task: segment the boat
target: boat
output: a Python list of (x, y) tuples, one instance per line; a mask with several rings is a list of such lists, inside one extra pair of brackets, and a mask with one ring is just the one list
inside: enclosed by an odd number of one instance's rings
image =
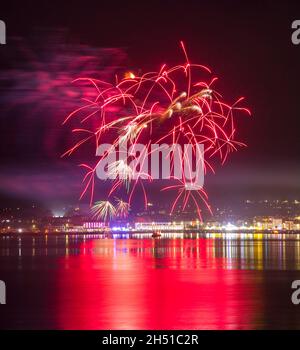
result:
[(161, 231), (156, 231), (152, 234), (152, 238), (156, 238), (161, 237)]

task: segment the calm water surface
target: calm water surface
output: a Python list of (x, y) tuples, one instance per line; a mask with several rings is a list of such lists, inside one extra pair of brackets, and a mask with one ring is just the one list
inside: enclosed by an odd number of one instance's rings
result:
[(291, 303), (291, 281), (300, 278), (300, 236), (279, 235), (264, 237), (260, 235), (243, 235), (239, 238), (232, 234), (212, 234), (204, 236), (196, 235), (179, 235), (156, 239), (138, 235), (131, 238), (118, 236), (106, 240), (98, 236), (68, 235), (29, 236), (0, 236), (0, 279), (5, 281), (7, 286), (7, 305), (0, 305), (0, 327), (7, 329), (192, 329), (271, 329), (285, 328), (300, 329), (300, 307)]

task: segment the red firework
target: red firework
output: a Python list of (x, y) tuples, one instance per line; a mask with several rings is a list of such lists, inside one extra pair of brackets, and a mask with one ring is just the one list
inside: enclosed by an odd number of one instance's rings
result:
[[(96, 94), (94, 99), (83, 99), (84, 104), (66, 117), (64, 124), (74, 117), (80, 118), (81, 127), (71, 130), (84, 136), (63, 155), (70, 155), (84, 144), (90, 142), (94, 142), (96, 148), (106, 140), (111, 140), (111, 149), (107, 150), (93, 166), (86, 164), (80, 165), (87, 170), (83, 180), (84, 188), (81, 194), (81, 199), (90, 189), (90, 203), (93, 204), (96, 171), (98, 164), (108, 155), (111, 150), (116, 149), (118, 145), (126, 143), (128, 147), (137, 145), (140, 141), (144, 141), (146, 152), (143, 159), (151, 155), (151, 144), (158, 144), (162, 142), (172, 144), (189, 144), (196, 148), (198, 144), (204, 145), (204, 171), (210, 170), (214, 171), (211, 163), (214, 158), (219, 158), (223, 165), (230, 153), (245, 145), (235, 139), (236, 130), (234, 119), (234, 111), (241, 111), (250, 115), (249, 109), (240, 107), (240, 102), (245, 98), (240, 98), (232, 104), (228, 104), (223, 100), (222, 95), (213, 88), (217, 78), (210, 78), (208, 82), (203, 80), (202, 75), (212, 74), (210, 69), (202, 65), (193, 64), (189, 61), (183, 42), (181, 46), (186, 60), (185, 64), (169, 68), (164, 64), (158, 72), (149, 72), (140, 76), (128, 71), (120, 81), (117, 76), (114, 84), (90, 78), (80, 78), (76, 80), (90, 83), (94, 87)], [(127, 154), (125, 159), (120, 157), (108, 171), (115, 175), (110, 189), (106, 199), (122, 188), (126, 188), (127, 200), (129, 206), (138, 185), (142, 190), (145, 204), (147, 208), (147, 184), (151, 183), (152, 177), (150, 173), (128, 166)], [(201, 201), (211, 211), (204, 188), (189, 190), (185, 177), (181, 179), (172, 177), (176, 184), (161, 188), (162, 191), (169, 190), (177, 191), (176, 199), (171, 204), (171, 214), (180, 201), (184, 210), (188, 202), (193, 203), (201, 220)], [(83, 127), (93, 118), (93, 128)]]

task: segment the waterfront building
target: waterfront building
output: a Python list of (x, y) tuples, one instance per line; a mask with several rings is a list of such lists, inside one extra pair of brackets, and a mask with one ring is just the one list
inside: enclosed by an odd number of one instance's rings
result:
[(179, 223), (175, 222), (153, 222), (143, 223), (139, 222), (141, 223), (135, 223), (135, 230), (138, 231), (179, 231), (184, 230), (184, 224), (183, 222)]

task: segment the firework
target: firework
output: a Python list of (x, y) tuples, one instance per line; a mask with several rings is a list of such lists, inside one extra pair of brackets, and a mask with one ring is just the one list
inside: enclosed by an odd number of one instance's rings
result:
[(130, 207), (129, 203), (126, 202), (121, 199), (116, 198), (117, 203), (116, 208), (116, 215), (121, 218), (126, 218), (128, 215)]
[[(85, 104), (67, 116), (65, 123), (74, 118), (78, 118), (81, 125), (88, 125), (72, 130), (76, 133), (85, 134), (75, 145), (64, 154), (71, 154), (87, 142), (94, 142), (96, 148), (107, 139), (111, 140), (111, 147), (93, 166), (86, 164), (81, 164), (87, 171), (83, 181), (85, 186), (80, 196), (84, 196), (90, 189), (90, 199), (92, 204), (94, 195), (95, 177), (98, 166), (105, 156), (121, 145), (134, 148), (140, 141), (147, 145), (141, 163), (146, 162), (146, 156), (152, 154), (151, 144), (167, 143), (172, 144), (191, 144), (194, 151), (199, 143), (204, 146), (204, 171), (213, 170), (212, 162), (217, 158), (223, 164), (232, 152), (246, 145), (236, 140), (235, 112), (244, 112), (250, 115), (250, 111), (240, 105), (244, 98), (240, 98), (231, 104), (225, 102), (221, 94), (214, 89), (217, 78), (211, 76), (211, 72), (207, 67), (197, 64), (193, 64), (189, 61), (183, 42), (181, 45), (186, 61), (183, 65), (179, 65), (169, 68), (164, 64), (158, 72), (149, 72), (140, 76), (128, 71), (120, 81), (117, 76), (114, 84), (89, 78), (80, 78), (91, 84), (95, 90), (95, 99), (84, 100)], [(107, 199), (125, 186), (128, 199), (127, 203), (120, 199), (117, 206), (123, 213), (125, 202), (129, 205), (138, 186), (142, 189), (145, 205), (147, 206), (147, 187), (152, 181), (152, 175), (146, 171), (127, 165), (131, 154), (122, 155), (122, 146), (117, 152), (120, 159), (116, 160), (109, 166), (108, 170), (112, 183), (107, 195)], [(176, 197), (170, 206), (172, 213), (177, 205), (184, 209), (188, 202), (193, 203), (201, 219), (201, 201), (211, 211), (204, 188), (190, 190), (186, 180), (173, 177), (176, 184), (160, 189), (176, 191)], [(96, 207), (96, 212), (107, 218), (107, 211), (116, 214), (108, 202), (101, 202)], [(87, 127), (93, 118), (92, 128)], [(202, 76), (210, 76), (205, 81)]]
[(106, 222), (113, 218), (116, 214), (116, 210), (112, 203), (111, 203), (108, 201), (97, 201), (91, 209), (94, 218), (95, 217), (97, 219), (101, 219), (105, 222)]

